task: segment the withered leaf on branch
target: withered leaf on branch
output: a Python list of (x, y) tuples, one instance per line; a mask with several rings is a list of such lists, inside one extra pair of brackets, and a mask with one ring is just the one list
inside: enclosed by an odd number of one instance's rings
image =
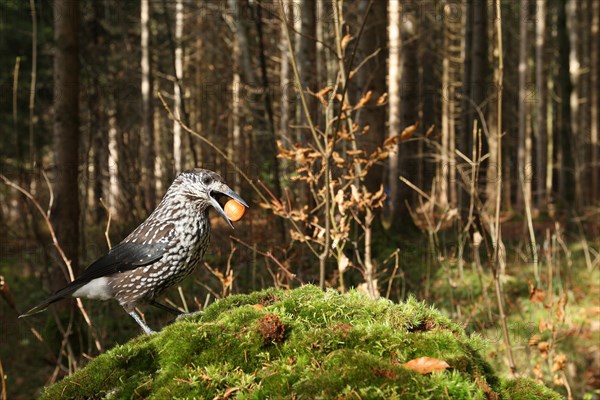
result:
[(421, 374), (428, 374), (434, 372), (441, 372), (451, 367), (447, 362), (438, 359), (427, 357), (421, 357), (409, 361), (401, 365), (406, 368), (417, 372)]
[(342, 38), (341, 43), (341, 48), (344, 49), (346, 48), (348, 44), (352, 41), (353, 37), (349, 34), (347, 34)]
[(348, 150), (347, 149), (346, 154), (350, 156), (354, 156), (363, 155), (364, 153), (364, 151), (362, 150)]
[(417, 129), (419, 125), (419, 121), (416, 121), (414, 124), (407, 127), (403, 130), (400, 136), (400, 141), (405, 141), (409, 139), (413, 136)]
[(380, 96), (377, 100), (376, 106), (382, 106), (386, 104), (387, 104), (388, 95), (389, 94), (385, 93), (384, 94)]
[(372, 92), (370, 89), (369, 91), (365, 93), (355, 106), (354, 109), (355, 110), (356, 110), (363, 107), (364, 106), (371, 100), (372, 96)]

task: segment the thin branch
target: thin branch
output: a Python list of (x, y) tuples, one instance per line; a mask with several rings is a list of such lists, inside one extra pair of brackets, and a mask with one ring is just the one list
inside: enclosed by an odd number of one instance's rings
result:
[[(58, 242), (54, 229), (48, 215), (44, 211), (41, 206), (33, 196), (32, 194), (17, 184), (10, 180), (2, 174), (0, 174), (0, 179), (3, 181), (9, 186), (15, 189), (28, 198), (39, 212), (45, 222), (51, 237), (54, 246), (63, 261), (63, 262), (66, 267), (68, 275), (71, 281), (75, 280), (70, 261), (66, 256), (62, 248)], [(95, 343), (96, 347), (99, 352), (102, 352), (102, 346), (93, 328), (92, 322), (83, 305), (81, 299), (77, 298), (76, 302), (81, 313), (89, 328)]]

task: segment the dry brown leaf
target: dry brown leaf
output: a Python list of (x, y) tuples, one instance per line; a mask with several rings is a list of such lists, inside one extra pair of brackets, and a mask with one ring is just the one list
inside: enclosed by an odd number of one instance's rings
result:
[(543, 303), (545, 300), (546, 295), (544, 290), (538, 288), (530, 281), (528, 281), (530, 300), (531, 302), (536, 303)]
[(442, 360), (437, 359), (428, 357), (421, 357), (409, 361), (401, 365), (406, 368), (417, 372), (421, 374), (428, 374), (434, 372), (440, 372), (450, 368), (449, 364)]
[(348, 150), (347, 149), (346, 154), (350, 156), (355, 156), (364, 154), (364, 151), (362, 150)]
[(364, 106), (371, 100), (372, 96), (372, 92), (370, 89), (369, 91), (365, 93), (355, 106), (354, 109), (355, 110), (360, 108)]
[(544, 342), (539, 342), (537, 346), (543, 359), (547, 359), (548, 357), (549, 352), (550, 348), (550, 343), (546, 341), (542, 341)]
[(400, 141), (405, 141), (411, 138), (414, 134), (419, 125), (419, 121), (416, 121), (414, 124), (407, 127), (403, 130), (400, 136)]
[(380, 96), (377, 100), (376, 105), (379, 106), (385, 105), (387, 103), (388, 95), (389, 94), (385, 93), (384, 94)]
[(329, 94), (333, 90), (333, 86), (327, 86), (316, 93), (317, 97), (323, 98), (325, 96)]
[(539, 335), (535, 335), (531, 336), (528, 342), (528, 346), (531, 347), (537, 347), (538, 344), (541, 340), (541, 336)]
[(567, 294), (563, 293), (560, 298), (557, 304), (556, 313), (557, 318), (560, 322), (564, 322), (565, 314), (565, 310), (568, 299)]
[(353, 37), (349, 34), (347, 34), (342, 38), (341, 43), (341, 48), (344, 49), (346, 48), (348, 44), (352, 41)]
[(560, 371), (565, 370), (567, 363), (567, 359), (566, 355), (561, 353), (554, 357), (552, 369), (553, 372), (557, 372)]

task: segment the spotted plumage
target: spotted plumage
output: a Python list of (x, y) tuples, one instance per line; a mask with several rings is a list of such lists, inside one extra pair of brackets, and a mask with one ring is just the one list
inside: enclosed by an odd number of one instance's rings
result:
[(24, 317), (42, 311), (50, 304), (68, 296), (105, 300), (113, 298), (133, 317), (146, 333), (153, 332), (141, 319), (135, 310), (138, 305), (147, 303), (177, 314), (178, 311), (153, 300), (171, 286), (179, 282), (191, 273), (201, 261), (209, 243), (211, 230), (208, 209), (212, 207), (233, 227), (218, 201), (219, 196), (229, 196), (247, 207), (246, 203), (224, 183), (219, 175), (208, 170), (194, 169), (180, 174), (175, 180), (156, 209), (149, 215), (147, 219), (122, 241), (93, 263), (75, 280), (20, 317)]

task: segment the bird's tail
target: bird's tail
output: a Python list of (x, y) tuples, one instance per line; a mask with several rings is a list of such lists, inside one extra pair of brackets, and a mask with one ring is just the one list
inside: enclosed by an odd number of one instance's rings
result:
[(81, 285), (76, 282), (72, 282), (71, 284), (60, 290), (55, 293), (41, 303), (31, 309), (25, 313), (21, 314), (18, 318), (24, 318), (36, 314), (45, 310), (49, 305), (62, 299), (71, 294), (78, 289)]

